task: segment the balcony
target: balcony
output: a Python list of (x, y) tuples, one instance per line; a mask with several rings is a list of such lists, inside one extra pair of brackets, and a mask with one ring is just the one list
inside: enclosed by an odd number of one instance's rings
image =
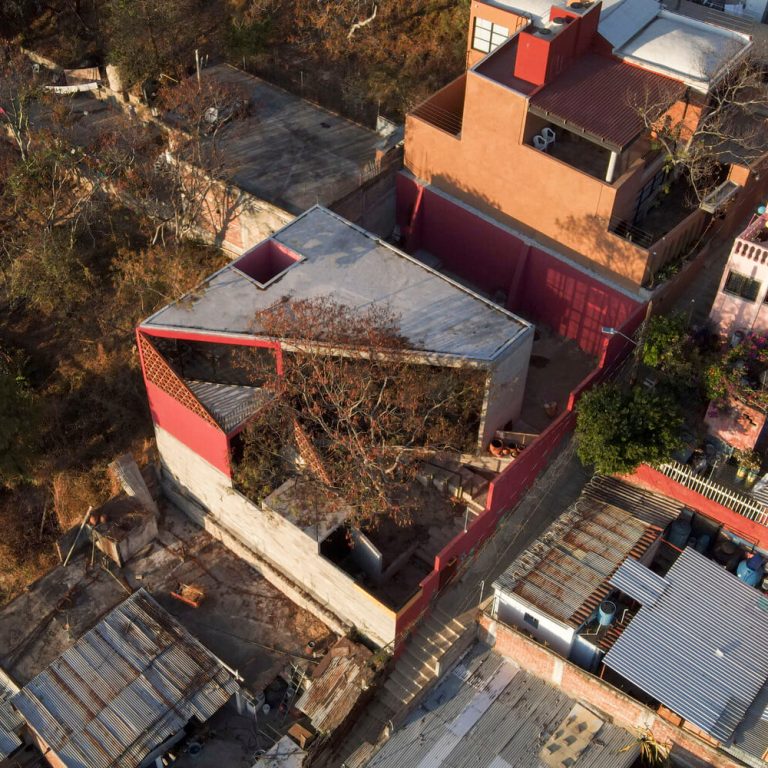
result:
[(458, 137), (461, 133), (462, 128), (466, 82), (466, 73), (465, 73), (416, 107), (410, 114), (451, 135)]
[(652, 286), (658, 282), (659, 273), (663, 267), (680, 259), (696, 244), (710, 215), (693, 204), (691, 189), (686, 180), (681, 178), (672, 183), (667, 193), (662, 192), (665, 182), (663, 176), (658, 175), (641, 190), (634, 208), (645, 212), (635, 216), (632, 222), (617, 216), (610, 219), (608, 230), (614, 234), (644, 250), (648, 251), (650, 255), (648, 274)]

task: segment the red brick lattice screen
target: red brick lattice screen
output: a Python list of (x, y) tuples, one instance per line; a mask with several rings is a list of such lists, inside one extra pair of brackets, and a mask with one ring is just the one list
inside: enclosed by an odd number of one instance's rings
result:
[(146, 379), (159, 388), (189, 410), (219, 430), (220, 425), (203, 406), (181, 379), (170, 367), (153, 345), (143, 334), (139, 333), (138, 337), (143, 361)]
[(326, 485), (330, 485), (330, 479), (320, 457), (315, 450), (306, 434), (300, 425), (298, 421), (294, 419), (293, 425), (294, 431), (294, 436), (299, 453), (311, 471), (320, 481)]

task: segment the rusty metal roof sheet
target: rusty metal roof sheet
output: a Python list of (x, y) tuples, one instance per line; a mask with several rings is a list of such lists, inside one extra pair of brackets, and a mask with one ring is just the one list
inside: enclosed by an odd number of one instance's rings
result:
[(624, 63), (610, 56), (587, 53), (572, 62), (565, 72), (530, 98), (530, 111), (571, 131), (578, 133), (614, 151), (620, 151), (634, 141), (645, 129), (638, 111), (638, 106), (668, 106), (683, 94), (685, 87), (682, 83), (636, 66)]
[(145, 590), (139, 590), (122, 603), (24, 687), (12, 700), (30, 726), (65, 764), (74, 768), (134, 768), (157, 746), (184, 727), (193, 716), (204, 723), (237, 691), (237, 682), (216, 657), (190, 635)]
[(343, 722), (355, 706), (362, 692), (368, 688), (373, 675), (368, 663), (372, 655), (368, 649), (345, 638), (341, 638), (329, 651), (315, 671), (310, 686), (295, 705), (310, 718), (315, 729), (322, 733), (332, 732)]
[(18, 689), (14, 689), (7, 685), (0, 673), (0, 761), (7, 757), (23, 743), (18, 735), (23, 724), (23, 720), (17, 711), (12, 707), (10, 699)]
[(563, 515), (493, 583), (496, 590), (505, 594), (518, 596), (531, 605), (540, 609), (548, 615), (576, 628), (582, 625), (611, 590), (609, 579), (629, 555), (639, 559), (662, 532), (659, 527), (638, 519), (629, 512), (607, 503), (582, 498)]

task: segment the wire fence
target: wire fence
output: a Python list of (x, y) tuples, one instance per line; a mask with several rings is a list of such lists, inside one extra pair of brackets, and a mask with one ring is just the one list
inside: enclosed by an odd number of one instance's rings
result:
[(364, 82), (353, 77), (337, 78), (315, 68), (304, 69), (299, 66), (289, 66), (279, 58), (275, 57), (259, 62), (257, 68), (244, 59), (242, 65), (245, 70), (280, 87), (369, 128), (375, 129), (379, 112), (379, 104), (369, 96), (369, 90)]

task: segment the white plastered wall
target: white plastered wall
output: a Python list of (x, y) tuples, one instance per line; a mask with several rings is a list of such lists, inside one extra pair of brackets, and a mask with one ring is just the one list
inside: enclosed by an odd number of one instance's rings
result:
[(495, 360), (490, 372), (484, 407), (484, 414), (481, 438), (481, 449), (486, 448), (497, 429), (502, 429), (507, 422), (516, 419), (520, 414), (522, 407), (530, 358), (534, 339), (534, 328), (529, 326), (516, 342), (509, 347), (499, 359)]
[(155, 426), (157, 444), (164, 470), (186, 494), (191, 496), (247, 547), (257, 553), (334, 614), (376, 643), (384, 646), (395, 639), (396, 613), (370, 595), (346, 574), (320, 555), (318, 542), (281, 516), (256, 506), (232, 488), (230, 479), (162, 428)]
[[(529, 633), (539, 641), (545, 643), (556, 652), (567, 658), (571, 651), (575, 633), (574, 629), (550, 617), (522, 600), (517, 600), (514, 596), (496, 590), (494, 598), (494, 610), (497, 618), (508, 625), (517, 627)], [(527, 615), (532, 617), (539, 623), (537, 628), (523, 618)]]

